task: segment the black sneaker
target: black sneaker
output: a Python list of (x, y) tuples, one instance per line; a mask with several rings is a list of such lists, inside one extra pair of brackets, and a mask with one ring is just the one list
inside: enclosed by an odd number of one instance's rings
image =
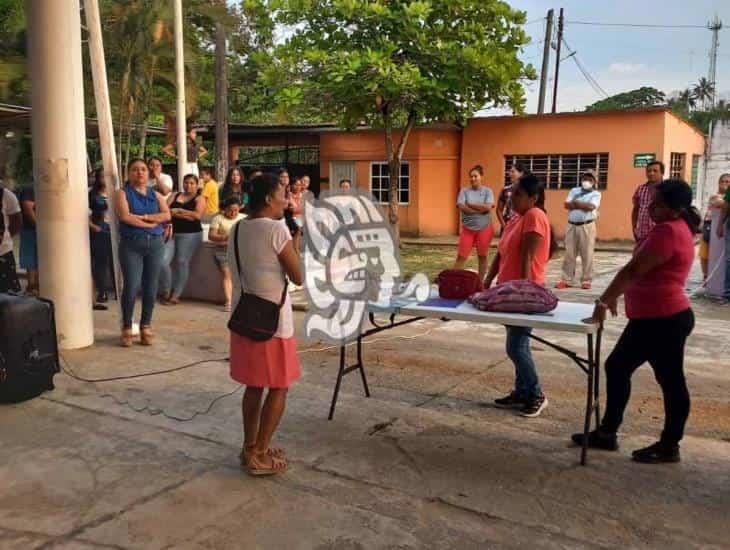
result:
[(514, 409), (522, 409), (528, 401), (524, 398), (519, 397), (517, 393), (513, 391), (508, 395), (502, 398), (495, 399), (494, 404), (497, 408)]
[(93, 305), (93, 310), (101, 311), (105, 311), (109, 309), (108, 308), (106, 305), (98, 303), (97, 303)]
[(521, 410), (520, 415), (525, 417), (532, 418), (539, 416), (542, 411), (548, 406), (548, 399), (543, 393), (542, 395), (528, 399)]
[[(588, 433), (588, 447), (610, 451), (617, 451), (619, 447), (616, 434), (606, 434), (598, 430), (594, 430)], [(571, 436), (571, 440), (577, 445), (582, 447), (584, 439), (584, 433), (576, 433)]]
[(97, 302), (100, 303), (107, 303), (108, 301), (108, 296), (107, 292), (101, 292), (97, 294)]
[(668, 445), (661, 442), (658, 442), (648, 447), (637, 450), (632, 453), (633, 460), (642, 463), (652, 464), (667, 463), (676, 463), (680, 462), (680, 458), (679, 445)]

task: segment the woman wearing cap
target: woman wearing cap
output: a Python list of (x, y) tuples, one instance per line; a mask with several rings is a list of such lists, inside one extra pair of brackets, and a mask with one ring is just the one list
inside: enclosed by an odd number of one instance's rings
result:
[(576, 259), (580, 256), (582, 269), (581, 282), (581, 287), (586, 290), (591, 288), (596, 231), (596, 221), (601, 200), (601, 193), (596, 190), (598, 182), (596, 171), (589, 169), (583, 172), (580, 185), (571, 189), (564, 204), (565, 209), (569, 211), (568, 218), (568, 225), (565, 237), (565, 254), (562, 269), (562, 278), (555, 287), (561, 290), (575, 285)]

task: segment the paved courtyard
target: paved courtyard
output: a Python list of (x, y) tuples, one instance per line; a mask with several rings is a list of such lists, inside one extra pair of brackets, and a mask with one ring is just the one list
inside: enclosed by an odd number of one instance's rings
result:
[[(661, 429), (662, 407), (659, 390), (648, 367), (637, 372), (618, 453), (591, 452), (588, 467), (578, 466), (579, 451), (569, 445), (569, 433), (581, 429), (586, 377), (563, 356), (537, 345), (534, 349), (550, 405), (540, 418), (528, 420), (490, 406), (491, 400), (510, 389), (512, 368), (504, 353), (504, 330), (500, 327), (428, 320), (380, 334), (364, 348), (373, 398), (364, 399), (358, 375), (346, 377), (334, 421), (326, 419), (337, 367), (337, 350), (300, 340), (304, 377), (292, 389), (277, 442), (292, 457), (292, 471), (277, 478), (252, 478), (239, 470), (237, 455), (241, 444), (240, 391), (209, 406), (216, 397), (236, 390), (223, 360), (159, 376), (92, 384), (57, 375), (57, 390), (26, 403), (0, 408), (0, 549), (186, 548), (349, 549), (372, 548), (727, 548), (730, 510), (730, 308), (698, 298), (694, 303), (698, 323), (689, 343), (686, 366), (693, 403), (680, 465), (650, 466), (630, 462), (630, 450), (652, 442)], [(227, 356), (226, 314), (207, 303), (156, 309), (157, 344), (152, 348), (119, 349), (116, 311), (96, 312), (97, 344), (90, 349), (63, 353), (69, 369), (86, 378), (130, 375)], [(626, 254), (599, 252), (595, 290), (565, 292), (560, 298), (591, 302), (626, 258)], [(626, 320), (622, 317), (607, 324), (604, 352), (609, 352)], [(560, 343), (582, 347), (582, 338), (551, 334)], [(554, 282), (560, 261), (551, 262)], [(299, 331), (305, 314), (296, 312)]]

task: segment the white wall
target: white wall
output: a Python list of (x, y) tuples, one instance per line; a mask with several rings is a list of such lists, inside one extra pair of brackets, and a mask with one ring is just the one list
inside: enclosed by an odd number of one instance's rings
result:
[(704, 184), (698, 190), (698, 198), (703, 211), (705, 208), (710, 195), (716, 193), (718, 180), (723, 173), (730, 173), (730, 120), (714, 121), (710, 129), (710, 135), (708, 141), (706, 158), (705, 159), (705, 171)]

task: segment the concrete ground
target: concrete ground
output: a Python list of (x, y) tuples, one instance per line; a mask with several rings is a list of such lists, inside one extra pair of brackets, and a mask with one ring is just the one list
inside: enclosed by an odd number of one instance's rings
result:
[[(364, 348), (373, 397), (365, 399), (357, 375), (346, 378), (334, 421), (326, 421), (337, 365), (337, 352), (300, 340), (304, 376), (292, 389), (277, 441), (291, 456), (292, 471), (276, 478), (253, 478), (240, 471), (237, 457), (241, 444), (240, 391), (211, 404), (215, 398), (236, 389), (225, 362), (214, 362), (159, 376), (95, 384), (79, 382), (62, 373), (56, 377), (57, 389), (29, 402), (0, 408), (0, 549), (184, 548), (349, 549), (372, 548), (727, 548), (730, 511), (730, 382), (729, 377), (730, 307), (696, 299), (697, 327), (690, 341), (685, 363), (693, 404), (680, 464), (653, 467), (630, 462), (630, 451), (656, 439), (663, 417), (661, 395), (648, 367), (637, 372), (618, 453), (591, 452), (587, 468), (578, 465), (579, 451), (568, 444), (568, 435), (582, 426), (585, 376), (565, 358), (539, 346), (533, 346), (550, 406), (540, 418), (529, 420), (492, 407), (490, 401), (511, 388), (512, 368), (505, 356), (503, 328), (454, 322), (425, 321), (379, 335)], [(116, 311), (96, 312), (97, 344), (91, 348), (62, 354), (68, 367), (83, 377), (94, 378), (142, 373), (227, 356), (226, 314), (209, 304), (194, 303), (156, 310), (157, 344), (152, 348), (117, 348)], [(592, 301), (627, 255), (600, 253), (594, 291), (566, 291), (561, 298)], [(608, 322), (604, 352), (610, 351), (626, 319)], [(566, 345), (583, 346), (582, 338), (543, 333)], [(186, 423), (163, 416), (186, 418), (201, 413)], [(559, 261), (550, 266), (555, 280)], [(304, 315), (295, 312), (299, 330)]]

